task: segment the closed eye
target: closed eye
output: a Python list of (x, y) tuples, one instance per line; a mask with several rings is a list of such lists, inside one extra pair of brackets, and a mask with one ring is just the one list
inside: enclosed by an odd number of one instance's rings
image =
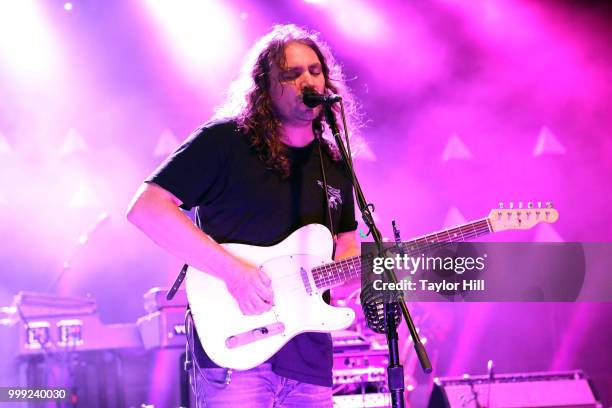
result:
[(322, 68), (320, 64), (317, 64), (309, 67), (309, 72), (312, 74), (310, 75), (316, 76), (320, 75), (322, 72)]
[(299, 69), (291, 69), (287, 70), (284, 70), (280, 72), (279, 77), (281, 81), (291, 81), (296, 79), (301, 75), (302, 71)]

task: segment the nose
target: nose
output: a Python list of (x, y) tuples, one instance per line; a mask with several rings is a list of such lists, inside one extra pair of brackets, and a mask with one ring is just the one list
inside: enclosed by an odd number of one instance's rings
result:
[(301, 89), (304, 90), (304, 88), (314, 88), (315, 84), (315, 80), (313, 76), (309, 73), (311, 72), (306, 71), (303, 75), (303, 79), (301, 85)]

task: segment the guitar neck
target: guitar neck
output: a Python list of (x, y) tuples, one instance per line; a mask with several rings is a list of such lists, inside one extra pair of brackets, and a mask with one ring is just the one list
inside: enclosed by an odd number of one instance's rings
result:
[[(487, 218), (483, 218), (463, 225), (422, 236), (402, 244), (402, 249), (406, 254), (410, 256), (434, 249), (442, 247), (452, 242), (467, 241), (487, 234), (493, 231)], [(352, 279), (360, 277), (362, 256), (354, 256), (345, 259), (320, 266), (312, 269), (313, 279), (318, 289), (324, 290)]]

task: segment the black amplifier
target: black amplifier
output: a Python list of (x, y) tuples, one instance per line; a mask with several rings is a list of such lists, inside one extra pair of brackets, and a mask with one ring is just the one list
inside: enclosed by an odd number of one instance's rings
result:
[(166, 307), (160, 310), (146, 315), (138, 319), (137, 324), (145, 349), (160, 348), (185, 348), (186, 340), (186, 335), (184, 323), (185, 315), (185, 307)]
[(457, 377), (451, 377), (435, 379), (435, 386), (429, 402), (428, 408), (449, 408), (460, 407), (465, 408), (488, 407), (523, 408), (535, 407), (574, 408), (596, 408), (601, 406), (596, 399), (592, 388), (588, 380), (582, 371), (509, 374), (496, 375), (492, 380), (487, 376)]

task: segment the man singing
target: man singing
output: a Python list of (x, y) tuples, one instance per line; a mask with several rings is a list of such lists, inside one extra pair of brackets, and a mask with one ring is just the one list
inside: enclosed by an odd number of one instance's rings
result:
[[(240, 77), (231, 85), (227, 103), (218, 109), (214, 119), (198, 128), (143, 184), (137, 192), (128, 211), (128, 219), (163, 248), (195, 268), (203, 270), (224, 281), (244, 315), (260, 314), (271, 309), (275, 303), (270, 280), (257, 266), (236, 257), (218, 244), (231, 242), (259, 246), (269, 246), (278, 243), (300, 227), (313, 223), (326, 225), (335, 236), (335, 260), (358, 254), (352, 184), (335, 146), (326, 140), (331, 136), (323, 123), (322, 107), (309, 108), (301, 101), (305, 90), (343, 95), (350, 119), (354, 119), (351, 96), (345, 88), (342, 73), (325, 44), (318, 40), (317, 35), (292, 25), (276, 26), (256, 43), (248, 55)], [(332, 403), (332, 347), (330, 335), (321, 333), (304, 333), (295, 337), (266, 362), (250, 370), (238, 371), (216, 366), (207, 355), (196, 335), (190, 349), (194, 359), (191, 381), (200, 407), (330, 407)], [(196, 226), (181, 210), (196, 207)]]

